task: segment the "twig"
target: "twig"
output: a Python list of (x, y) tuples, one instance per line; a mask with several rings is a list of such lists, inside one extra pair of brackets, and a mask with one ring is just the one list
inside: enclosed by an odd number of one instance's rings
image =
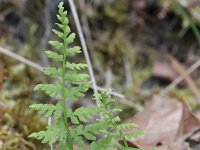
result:
[(113, 87), (112, 86), (112, 82), (113, 78), (112, 80), (113, 75), (111, 67), (107, 67), (105, 75), (105, 88)]
[(200, 59), (198, 60), (190, 67), (180, 76), (177, 78), (169, 85), (163, 90), (161, 91), (159, 95), (163, 97), (164, 96), (171, 90), (181, 82), (186, 76), (190, 74), (197, 69), (200, 65)]
[[(84, 36), (85, 34), (86, 43), (88, 47), (89, 52), (91, 56), (91, 61), (93, 62), (94, 68), (101, 74), (99, 75), (104, 75), (104, 72), (102, 67), (100, 63), (96, 58), (97, 58), (94, 47), (93, 41), (91, 37), (92, 37), (91, 34), (88, 20), (87, 15), (88, 14), (84, 12), (87, 10), (87, 9), (85, 0), (78, 0), (80, 6), (81, 16), (80, 15), (81, 19), (82, 25)], [(94, 60), (96, 61), (93, 61)]]
[(36, 69), (36, 70), (43, 71), (43, 67), (25, 58), (10, 51), (4, 48), (0, 47), (0, 53), (2, 53), (19, 61), (23, 63)]
[(94, 73), (92, 67), (91, 61), (90, 58), (86, 44), (85, 40), (81, 26), (77, 12), (75, 5), (73, 0), (68, 0), (70, 5), (71, 10), (75, 21), (76, 27), (78, 31), (79, 36), (83, 51), (86, 61), (88, 65), (88, 68), (90, 76), (92, 81), (94, 93), (97, 93), (98, 92), (95, 78)]
[(133, 82), (132, 77), (131, 69), (129, 61), (127, 57), (128, 56), (124, 56), (123, 60), (124, 66), (125, 80), (125, 86), (127, 87), (131, 87)]
[(51, 0), (44, 0), (45, 2), (45, 6), (43, 10), (43, 14), (44, 16), (41, 22), (42, 27), (43, 25), (44, 30), (42, 36), (39, 40), (37, 40), (36, 50), (38, 55), (40, 58), (42, 65), (47, 66), (49, 66), (49, 62), (48, 58), (43, 54), (45, 53), (41, 53), (41, 49), (42, 51), (46, 46), (48, 42), (51, 32), (51, 30), (50, 9)]

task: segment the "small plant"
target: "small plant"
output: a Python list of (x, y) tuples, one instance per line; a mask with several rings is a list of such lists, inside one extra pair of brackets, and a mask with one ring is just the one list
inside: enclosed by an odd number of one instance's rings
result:
[[(56, 23), (56, 24), (60, 30), (59, 31), (54, 29), (52, 30), (60, 39), (60, 41), (50, 41), (49, 44), (54, 47), (57, 51), (46, 51), (47, 56), (54, 61), (58, 62), (61, 67), (49, 67), (45, 68), (44, 73), (47, 75), (57, 79), (57, 83), (53, 84), (40, 84), (35, 87), (34, 90), (37, 91), (39, 90), (44, 92), (51, 97), (55, 98), (57, 95), (61, 94), (61, 100), (56, 103), (55, 105), (51, 104), (34, 104), (29, 107), (36, 110), (40, 113), (46, 117), (53, 117), (53, 124), (47, 127), (46, 131), (41, 131), (37, 133), (32, 133), (29, 137), (41, 140), (42, 143), (48, 143), (53, 144), (59, 142), (61, 150), (73, 150), (75, 144), (79, 145), (79, 149), (84, 149), (85, 139), (93, 141), (90, 147), (91, 150), (97, 150), (112, 149), (115, 147), (120, 149), (124, 149), (128, 148), (128, 143), (127, 145), (126, 139), (134, 137), (140, 133), (128, 134), (123, 134), (122, 129), (126, 129), (131, 128), (137, 126), (134, 124), (117, 124), (120, 120), (119, 116), (113, 117), (113, 113), (120, 112), (120, 109), (109, 109), (113, 101), (109, 99), (107, 92), (103, 92), (95, 95), (95, 98), (98, 105), (94, 107), (89, 108), (83, 107), (78, 108), (74, 111), (69, 107), (67, 107), (67, 101), (71, 101), (75, 102), (81, 97), (83, 97), (85, 92), (89, 89), (91, 83), (87, 74), (79, 73), (77, 72), (88, 66), (85, 64), (68, 62), (69, 58), (81, 52), (80, 47), (77, 46), (71, 47), (70, 46), (73, 42), (75, 38), (75, 34), (71, 32), (70, 28), (68, 24), (69, 22), (67, 18), (67, 13), (68, 12), (64, 11), (63, 2), (61, 2), (58, 7), (59, 9), (57, 17), (60, 23)], [(103, 118), (92, 124), (86, 125), (95, 115), (100, 113), (102, 114)], [(102, 134), (102, 133), (107, 137), (94, 143), (97, 134)], [(123, 140), (124, 145), (119, 144), (118, 142), (119, 138)], [(117, 131), (117, 134), (113, 133), (113, 131)]]
[[(98, 150), (109, 149), (114, 150), (112, 149), (117, 148), (121, 150), (127, 150), (131, 149), (138, 150), (140, 149), (135, 148), (131, 148), (128, 146), (127, 139), (137, 138), (139, 136), (143, 134), (143, 131), (139, 131), (132, 133), (124, 133), (123, 130), (126, 130), (139, 127), (136, 124), (132, 123), (127, 123), (121, 124), (119, 123), (121, 120), (119, 116), (116, 116), (116, 113), (118, 113), (122, 111), (123, 110), (115, 108), (111, 109), (113, 107), (111, 106), (115, 100), (110, 98), (110, 97), (107, 91), (103, 91), (105, 92), (98, 93), (94, 95), (97, 104), (101, 109), (100, 113), (103, 117), (103, 119), (98, 119), (97, 121), (106, 123), (106, 129), (100, 131), (106, 135), (106, 138), (103, 139), (98, 141), (99, 142), (93, 142), (90, 147), (93, 150)], [(122, 140), (123, 145), (121, 144), (119, 144), (119, 140)]]

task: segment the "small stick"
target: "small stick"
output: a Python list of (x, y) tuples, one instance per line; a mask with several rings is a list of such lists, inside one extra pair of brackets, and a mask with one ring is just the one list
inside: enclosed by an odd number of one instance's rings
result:
[(200, 59), (198, 60), (191, 66), (181, 75), (177, 78), (169, 85), (163, 90), (161, 91), (159, 95), (162, 97), (164, 96), (171, 90), (176, 86), (187, 76), (196, 70), (200, 65)]
[(19, 61), (34, 68), (39, 71), (43, 71), (43, 67), (25, 58), (10, 51), (4, 48), (0, 47), (0, 53), (2, 53)]
[(88, 65), (88, 68), (90, 76), (92, 81), (94, 93), (97, 93), (98, 92), (95, 78), (94, 73), (92, 68), (92, 64), (90, 58), (86, 44), (86, 43), (83, 33), (81, 25), (79, 19), (77, 11), (73, 0), (68, 0), (70, 5), (71, 10), (75, 21), (76, 27), (78, 31), (79, 36), (81, 43), (83, 51), (86, 61)]

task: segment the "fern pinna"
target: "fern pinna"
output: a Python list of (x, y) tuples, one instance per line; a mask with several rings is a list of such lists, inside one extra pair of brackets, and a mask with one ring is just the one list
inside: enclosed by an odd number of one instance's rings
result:
[[(50, 41), (49, 44), (55, 48), (55, 51), (46, 51), (47, 56), (54, 61), (59, 62), (61, 67), (49, 67), (45, 68), (44, 73), (47, 75), (57, 79), (57, 83), (53, 84), (40, 84), (36, 86), (34, 90), (37, 91), (39, 90), (44, 92), (51, 97), (55, 97), (60, 93), (62, 98), (56, 105), (50, 104), (36, 104), (29, 106), (33, 109), (37, 110), (46, 117), (53, 117), (53, 124), (47, 127), (46, 131), (41, 131), (37, 133), (32, 133), (29, 137), (35, 138), (42, 141), (42, 143), (48, 143), (52, 144), (58, 141), (60, 142), (60, 149), (67, 150), (73, 150), (73, 144), (77, 144), (83, 147), (84, 143), (83, 137), (89, 140), (94, 140), (96, 139), (94, 135), (99, 132), (98, 125), (101, 129), (102, 123), (87, 125), (88, 126), (81, 125), (82, 121), (84, 123), (89, 121), (93, 116), (99, 112), (99, 108), (88, 108), (80, 107), (74, 111), (69, 107), (67, 107), (66, 102), (67, 100), (76, 101), (81, 97), (83, 97), (85, 92), (87, 91), (91, 84), (92, 83), (88, 80), (89, 76), (87, 74), (79, 73), (77, 72), (86, 67), (86, 64), (78, 63), (79, 64), (69, 62), (68, 58), (77, 54), (81, 52), (80, 47), (77, 46), (71, 47), (70, 46), (73, 42), (75, 38), (75, 34), (71, 32), (70, 28), (68, 25), (69, 22), (66, 16), (68, 12), (64, 11), (63, 2), (61, 2), (58, 7), (59, 8), (57, 18), (60, 22), (55, 24), (58, 26), (59, 30), (52, 30), (58, 37), (61, 41)], [(70, 88), (65, 86), (67, 82), (71, 84)], [(70, 127), (68, 121), (69, 119), (72, 124)]]
[[(100, 131), (105, 135), (106, 135), (106, 138), (103, 139), (98, 141), (99, 142), (93, 142), (90, 147), (93, 150), (105, 150), (103, 149), (110, 150), (116, 149), (125, 150), (140, 150), (138, 149), (129, 147), (127, 141), (129, 139), (136, 138), (144, 133), (142, 132), (144, 131), (138, 131), (131, 133), (124, 133), (123, 130), (127, 130), (132, 128), (136, 128), (139, 126), (133, 123), (126, 123), (120, 124), (119, 122), (121, 121), (120, 117), (115, 114), (118, 113), (122, 111), (121, 109), (113, 108), (112, 110), (112, 106), (111, 106), (115, 100), (110, 98), (110, 96), (107, 91), (103, 91), (105, 92), (98, 93), (94, 95), (95, 97), (96, 102), (101, 109), (100, 114), (102, 114), (103, 118), (98, 120), (100, 122), (105, 122), (106, 124), (106, 128)], [(122, 140), (122, 144), (119, 144), (119, 140)]]

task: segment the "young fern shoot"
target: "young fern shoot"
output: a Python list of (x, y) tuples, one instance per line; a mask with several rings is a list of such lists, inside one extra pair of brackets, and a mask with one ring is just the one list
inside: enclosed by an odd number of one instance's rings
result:
[[(107, 127), (106, 129), (101, 131), (103, 133), (107, 136), (105, 139), (100, 140), (97, 142), (93, 142), (90, 147), (93, 150), (105, 150), (103, 149), (110, 150), (116, 149), (125, 150), (140, 150), (138, 149), (129, 147), (127, 141), (129, 139), (136, 138), (144, 133), (142, 132), (144, 131), (137, 131), (133, 133), (124, 133), (123, 130), (127, 130), (132, 128), (136, 128), (139, 126), (133, 123), (125, 123), (121, 124), (119, 123), (121, 120), (119, 116), (112, 117), (118, 113), (122, 111), (123, 110), (115, 108), (111, 109), (112, 108), (111, 106), (115, 100), (114, 99), (110, 99), (110, 96), (107, 91), (105, 91), (100, 93), (95, 94), (95, 98), (96, 102), (99, 106), (101, 109), (100, 113), (101, 113), (104, 119), (100, 119), (97, 121), (101, 122), (105, 122), (107, 123)], [(119, 144), (119, 140), (122, 140), (123, 144)]]
[[(94, 134), (98, 133), (98, 131), (100, 124), (95, 124), (87, 126), (81, 125), (81, 124), (89, 121), (95, 114), (99, 113), (98, 107), (88, 108), (80, 107), (74, 111), (69, 107), (67, 107), (67, 101), (77, 101), (79, 98), (84, 96), (84, 92), (87, 91), (91, 84), (89, 80), (89, 75), (82, 73), (77, 72), (88, 66), (86, 64), (78, 63), (79, 64), (69, 62), (68, 58), (73, 56), (81, 52), (80, 47), (76, 46), (72, 47), (69, 46), (74, 42), (75, 34), (71, 32), (70, 28), (68, 24), (69, 22), (66, 16), (68, 12), (64, 11), (63, 2), (61, 2), (58, 7), (59, 8), (57, 18), (60, 22), (55, 24), (58, 26), (59, 30), (51, 30), (57, 35), (60, 40), (58, 41), (50, 41), (49, 44), (55, 48), (55, 51), (50, 50), (46, 52), (47, 56), (54, 61), (58, 62), (61, 67), (49, 67), (45, 68), (44, 73), (47, 75), (56, 79), (57, 83), (53, 84), (41, 84), (37, 85), (34, 89), (36, 91), (43, 91), (48, 95), (53, 98), (60, 94), (62, 98), (56, 105), (50, 104), (34, 104), (29, 107), (33, 109), (44, 115), (46, 117), (53, 117), (53, 123), (51, 126), (47, 126), (47, 128), (45, 131), (41, 131), (37, 133), (32, 133), (29, 137), (41, 140), (42, 143), (48, 143), (53, 144), (59, 141), (60, 143), (60, 149), (67, 150), (73, 150), (73, 144), (77, 144), (83, 147), (84, 143), (83, 138), (90, 140), (96, 140)], [(66, 83), (70, 83), (70, 87), (66, 87)], [(69, 126), (68, 120), (72, 125)]]

